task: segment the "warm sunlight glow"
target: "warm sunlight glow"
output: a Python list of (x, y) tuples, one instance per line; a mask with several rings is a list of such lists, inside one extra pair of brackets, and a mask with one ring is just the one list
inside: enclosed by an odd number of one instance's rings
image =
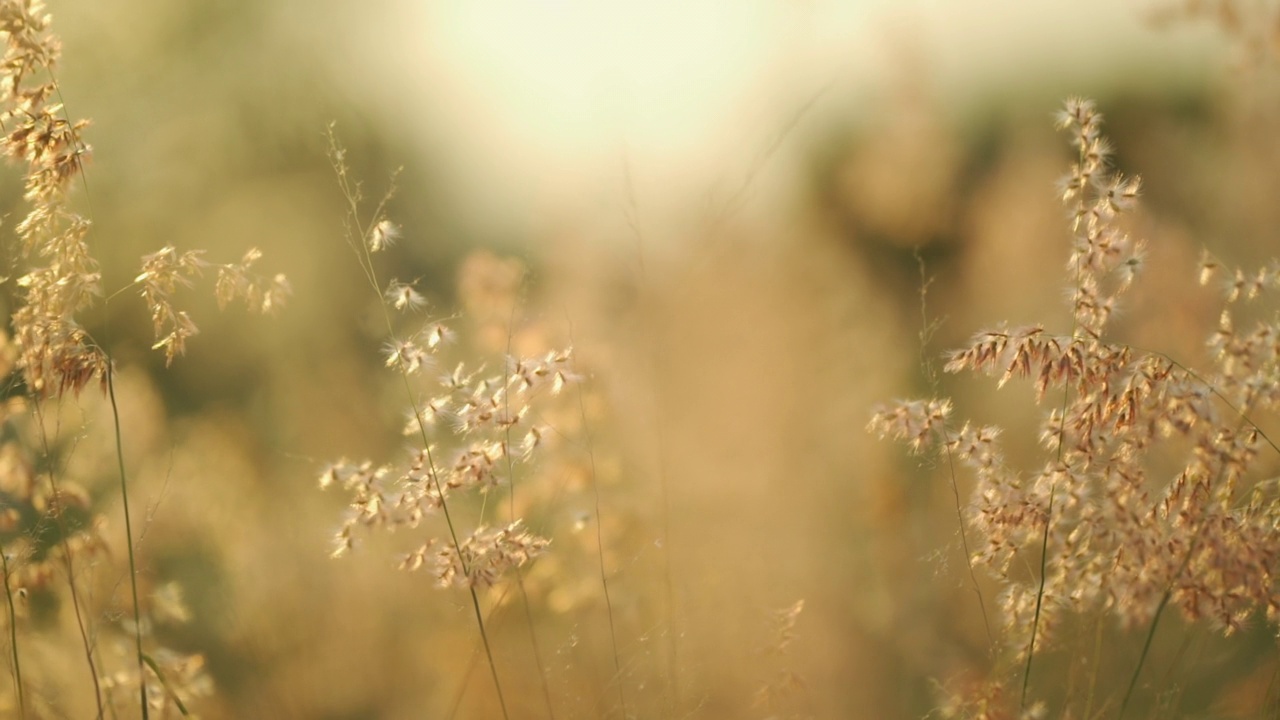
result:
[(453, 720), (1071, 718), (1082, 720), (1280, 719), (1280, 248), (1280, 37), (1274, 0), (255, 0), (251, 2), (0, 0), (0, 300), (0, 719), (449, 718)]
[[(517, 3), (501, 0), (483, 0), (420, 11), (408, 23), (416, 25), (421, 66), (408, 74), (415, 88), (398, 90), (408, 96), (426, 89), (429, 123), (448, 137), (480, 138), (467, 161), (474, 173), (476, 163), (505, 168), (507, 181), (537, 183), (543, 192), (572, 188), (606, 169), (620, 167), (624, 155), (660, 167), (682, 166), (675, 178), (700, 173), (694, 169), (723, 151), (729, 141), (742, 142), (766, 132), (772, 113), (762, 99), (786, 94), (803, 47), (809, 15), (802, 3), (653, 2), (566, 0), (550, 3)], [(431, 37), (421, 39), (424, 26)]]
[[(946, 3), (873, 0), (710, 0), (635, 2), (628, 0), (558, 0), (551, 2), (479, 0), (463, 3), (415, 3), (400, 8), (375, 42), (375, 71), (399, 129), (418, 128), (433, 157), (451, 156), (450, 173), (468, 195), (493, 199), (495, 191), (512, 200), (501, 211), (523, 215), (529, 201), (540, 207), (578, 206), (606, 186), (617, 196), (624, 158), (640, 186), (666, 197), (696, 198), (735, 184), (796, 111), (830, 88), (863, 88), (874, 111), (879, 84), (900, 80), (921, 62), (932, 69), (922, 80), (953, 102), (986, 77), (1013, 81), (1034, 71), (1085, 73), (1121, 49), (1138, 47), (1124, 39), (1142, 30), (1138, 18), (1124, 17), (1107, 26), (1108, 51), (1086, 55), (1064, 68), (1060, 59), (1081, 49), (1064, 43), (1091, 16), (1065, 7), (1021, 11), (1003, 20), (989, 12), (1001, 2)], [(495, 216), (491, 203), (483, 214)]]

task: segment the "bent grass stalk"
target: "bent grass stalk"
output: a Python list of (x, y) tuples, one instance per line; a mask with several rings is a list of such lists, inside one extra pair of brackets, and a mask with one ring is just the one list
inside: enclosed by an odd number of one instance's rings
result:
[[(372, 236), (384, 208), (394, 194), (394, 174), (388, 190), (379, 202), (368, 223), (362, 223), (360, 216), (360, 189), (349, 181), (342, 149), (337, 140), (332, 123), (327, 132), (331, 162), (338, 179), (340, 189), (348, 205), (347, 241), (353, 251), (375, 297), (387, 330), (388, 337), (395, 338), (394, 325), (383, 297), (383, 293), (366, 239)], [(465, 577), (471, 577), (470, 568), (460, 542), (448, 503), (438, 478), (437, 466), (426, 428), (428, 424), (420, 403), (413, 391), (407, 370), (401, 362), (398, 366), (398, 374), (415, 419), (419, 435), (430, 470), (430, 481), (439, 497), (440, 505), (451, 543)], [(468, 591), (474, 616), (482, 642), (503, 718), (509, 720), (509, 714), (479, 599), (473, 583), (467, 582)]]
[[(450, 710), (445, 717), (449, 720), (453, 720), (460, 709), (465, 696), (467, 687), (481, 653), (482, 646), (477, 637), (477, 642), (468, 657), (468, 661), (461, 680), (449, 706)], [(495, 612), (501, 606), (509, 590), (508, 586), (491, 608), (487, 617), (486, 623), (491, 623)]]
[[(529, 597), (525, 587), (522, 569), (517, 567), (514, 569), (537, 668), (544, 701), (549, 718), (555, 720), (555, 714), (546, 671), (537, 635)], [(508, 473), (510, 522), (514, 524), (518, 518), (516, 511), (515, 494), (516, 483), (511, 438), (511, 423), (504, 426), (505, 455)], [(513, 302), (508, 322), (506, 342), (506, 363), (504, 363), (504, 388), (509, 388), (511, 375), (512, 347), (515, 319), (518, 301)], [(506, 391), (503, 395), (503, 409), (506, 416), (510, 419), (510, 393)]]
[[(979, 606), (988, 643), (988, 653), (996, 653), (996, 643), (989, 620), (984, 597), (973, 566), (972, 553), (969, 543), (958, 485), (956, 465), (950, 434), (943, 428), (943, 446), (946, 452), (950, 484), (966, 568)], [(935, 366), (926, 358), (926, 348), (940, 321), (930, 321), (927, 301), (929, 288), (932, 284), (934, 279), (928, 276), (924, 257), (918, 249), (914, 253), (920, 276), (920, 301), (921, 329), (919, 334), (920, 348), (920, 365), (930, 385), (936, 392), (938, 381)]]
[[(579, 409), (583, 426), (584, 442), (588, 456), (591, 472), (591, 485), (593, 494), (595, 511), (595, 525), (600, 579), (605, 601), (621, 712), (624, 718), (628, 717), (621, 662), (612, 602), (604, 556), (602, 504), (594, 448), (594, 442), (589, 425), (584, 396), (584, 391), (580, 383), (577, 389)], [(569, 323), (570, 344), (573, 344), (572, 322)]]

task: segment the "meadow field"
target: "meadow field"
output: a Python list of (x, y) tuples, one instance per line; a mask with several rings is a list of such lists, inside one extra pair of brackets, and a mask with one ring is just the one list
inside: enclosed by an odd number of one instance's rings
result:
[(963, 718), (1276, 718), (1280, 702), (1280, 240), (1280, 5), (1242, 0), (1039, 3), (822, 0), (725, 2), (148, 1), (0, 0), (0, 297), (9, 318), (0, 335), (0, 718), (604, 719)]

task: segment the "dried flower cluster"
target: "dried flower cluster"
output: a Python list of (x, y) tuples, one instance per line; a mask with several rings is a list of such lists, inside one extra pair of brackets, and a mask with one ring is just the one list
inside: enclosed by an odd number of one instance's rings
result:
[[(385, 366), (395, 371), (413, 391), (404, 432), (415, 443), (400, 464), (341, 461), (329, 465), (320, 475), (321, 488), (338, 486), (350, 494), (348, 511), (335, 535), (334, 557), (344, 555), (355, 547), (358, 530), (417, 528), (430, 516), (443, 516), (449, 535), (432, 535), (402, 557), (400, 568), (411, 571), (426, 569), (441, 586), (486, 587), (495, 584), (507, 570), (521, 567), (544, 552), (550, 542), (529, 532), (517, 516), (497, 528), (482, 524), (463, 535), (449, 517), (450, 503), (467, 493), (486, 494), (509, 483), (516, 466), (528, 462), (549, 431), (535, 411), (540, 399), (560, 394), (567, 384), (577, 381), (570, 349), (555, 350), (531, 357), (503, 356), (497, 370), (486, 372), (484, 366), (443, 360), (459, 334), (450, 321), (436, 318), (413, 322), (411, 329), (388, 340), (383, 349)], [(367, 277), (378, 291), (390, 328), (425, 305), (425, 298), (409, 283), (394, 279), (385, 285), (377, 282), (371, 256), (386, 249), (400, 234), (399, 228), (383, 216), (380, 205), (367, 229), (349, 240)], [(343, 150), (331, 134), (331, 161), (350, 204), (359, 208), (359, 187), (348, 182)], [(509, 321), (524, 273), (520, 272), (484, 292), (501, 296)], [(347, 227), (361, 227), (353, 215)]]
[[(0, 417), (5, 432), (0, 447), (0, 550), (4, 555), (5, 623), (17, 702), (4, 705), (21, 713), (46, 711), (26, 706), (25, 685), (45, 695), (67, 668), (42, 668), (20, 663), (25, 644), (19, 642), (19, 630), (40, 625), (29, 622), (28, 607), (57, 607), (64, 599), (53, 594), (66, 591), (78, 630), (99, 716), (129, 702), (127, 689), (156, 709), (170, 708), (209, 691), (200, 656), (169, 653), (150, 638), (151, 656), (142, 650), (147, 621), (139, 607), (132, 629), (110, 622), (134, 655), (134, 669), (114, 670), (106, 657), (97, 657), (98, 618), (127, 615), (102, 605), (111, 601), (81, 587), (93, 577), (78, 570), (115, 562), (117, 555), (105, 538), (105, 519), (91, 501), (93, 495), (71, 478), (60, 477), (64, 458), (55, 456), (42, 408), (97, 381), (106, 389), (113, 371), (105, 348), (88, 332), (81, 319), (103, 294), (103, 277), (88, 240), (92, 222), (73, 208), (72, 195), (91, 150), (82, 135), (89, 122), (68, 118), (54, 73), (60, 52), (59, 39), (50, 32), (51, 17), (41, 0), (0, 0), (0, 38), (5, 52), (0, 68), (0, 151), (23, 171), (26, 214), (14, 228), (18, 241), (11, 256), (18, 274), (9, 334), (0, 333), (0, 377), (25, 391), (4, 401)], [(206, 267), (200, 251), (181, 252), (168, 247), (142, 258), (142, 272), (133, 280), (152, 316), (157, 348), (171, 361), (198, 330), (190, 316), (175, 305), (175, 293)], [(254, 249), (238, 264), (219, 266), (218, 297), (222, 304), (241, 297), (255, 310), (266, 312), (278, 308), (290, 291), (283, 275), (264, 280), (249, 269), (261, 254)], [(142, 669), (144, 657), (151, 657), (150, 680)]]
[(405, 556), (401, 564), (401, 569), (412, 571), (420, 569), (424, 564), (430, 564), (434, 575), (442, 586), (493, 585), (509, 570), (519, 567), (542, 553), (550, 541), (534, 536), (524, 530), (518, 520), (505, 527), (497, 529), (478, 528), (456, 549), (452, 546), (437, 547), (438, 541), (432, 540)]
[[(186, 311), (178, 310), (174, 304), (174, 296), (179, 286), (191, 286), (192, 278), (200, 275), (211, 264), (203, 259), (204, 251), (194, 250), (179, 254), (171, 245), (144, 257), (142, 271), (134, 280), (151, 313), (157, 341), (152, 349), (164, 349), (167, 365), (177, 356), (184, 353), (187, 339), (198, 333), (198, 329)], [(217, 264), (216, 297), (221, 309), (238, 299), (243, 300), (250, 311), (270, 314), (280, 308), (291, 293), (291, 288), (286, 277), (281, 273), (269, 278), (252, 273), (251, 267), (263, 256), (258, 248), (250, 248), (239, 263)]]
[[(60, 52), (60, 43), (47, 29), (51, 19), (40, 0), (8, 0), (0, 5), (0, 33), (5, 37), (5, 53), (0, 80), (0, 124), (7, 130), (0, 145), (5, 155), (24, 166), (26, 199), (31, 209), (17, 227), (22, 258), (30, 265), (16, 282), (21, 291), (21, 303), (11, 318), (19, 351), (19, 366), (32, 392), (44, 395), (80, 391), (88, 382), (105, 379), (107, 357), (76, 318), (103, 294), (99, 264), (91, 255), (87, 237), (92, 222), (71, 208), (69, 194), (81, 174), (90, 149), (81, 136), (88, 121), (68, 121), (63, 105), (57, 101), (57, 84), (52, 72)], [(172, 305), (174, 292), (205, 266), (199, 251), (180, 252), (168, 247), (143, 258), (142, 272), (135, 280), (151, 313), (157, 338), (156, 349), (164, 349), (168, 363), (185, 349), (185, 340), (198, 331), (190, 316)], [(220, 266), (216, 295), (222, 305), (243, 297), (252, 309), (268, 312), (280, 306), (290, 291), (285, 277), (259, 278), (249, 268), (261, 255), (252, 249), (240, 263)]]
[[(351, 493), (349, 511), (335, 537), (335, 557), (353, 549), (357, 528), (417, 528), (425, 517), (440, 512), (455, 492), (487, 492), (504, 484), (514, 464), (528, 461), (548, 430), (537, 423), (531, 411), (540, 391), (556, 394), (573, 378), (569, 351), (557, 351), (540, 358), (509, 359), (506, 373), (483, 376), (468, 372), (463, 364), (438, 379), (438, 394), (412, 410), (404, 433), (415, 438), (437, 436), (409, 451), (407, 459), (397, 466), (340, 461), (327, 467), (320, 477), (321, 487), (339, 486)], [(494, 584), (503, 569), (517, 567), (542, 553), (548, 542), (529, 533), (517, 519), (499, 530), (478, 527), (457, 546), (433, 538), (404, 558), (402, 569), (430, 568), (440, 584)], [(436, 354), (443, 344), (429, 342), (439, 331), (439, 323), (432, 321), (424, 332), (389, 345), (387, 365), (408, 375), (421, 374), (425, 368), (434, 366)]]
[(74, 317), (101, 296), (101, 277), (97, 261), (90, 254), (86, 238), (91, 223), (70, 209), (67, 196), (89, 149), (80, 136), (88, 121), (66, 121), (62, 105), (55, 101), (57, 86), (50, 74), (60, 52), (59, 40), (47, 31), (51, 19), (40, 0), (10, 1), (0, 4), (0, 32), (5, 36), (5, 54), (0, 81), (0, 122), (7, 131), (1, 141), (4, 154), (25, 167), (25, 198), (32, 208), (17, 227), (22, 255), (33, 264), (18, 281), (23, 303), (11, 317), (19, 350), (19, 366), (32, 392), (44, 394), (81, 390), (89, 381), (105, 378), (107, 361)]
[[(1079, 158), (1060, 186), (1072, 212), (1073, 246), (1068, 266), (1074, 327), (1063, 335), (1040, 326), (986, 330), (948, 358), (947, 371), (980, 373), (998, 378), (998, 386), (1018, 378), (1032, 381), (1038, 399), (1052, 398), (1039, 430), (1046, 460), (1028, 473), (1006, 464), (998, 428), (953, 423), (949, 400), (909, 401), (876, 410), (868, 428), (875, 434), (907, 441), (915, 452), (935, 450), (970, 469), (976, 480), (966, 517), (981, 542), (970, 562), (988, 567), (1003, 581), (1001, 608), (1007, 642), (1016, 653), (1026, 653), (1032, 632), (1048, 643), (1065, 612), (1105, 612), (1127, 627), (1152, 624), (1165, 605), (1178, 608), (1188, 620), (1205, 620), (1227, 633), (1239, 630), (1253, 611), (1264, 610), (1272, 621), (1280, 620), (1280, 600), (1273, 576), (1280, 558), (1280, 506), (1272, 483), (1259, 482), (1260, 450), (1275, 447), (1251, 420), (1276, 410), (1280, 394), (1280, 321), (1275, 314), (1246, 331), (1239, 328), (1232, 309), (1277, 288), (1276, 267), (1256, 273), (1234, 272), (1224, 286), (1228, 308), (1210, 342), (1213, 370), (1198, 375), (1166, 356), (1142, 351), (1105, 338), (1118, 299), (1141, 266), (1142, 246), (1123, 232), (1118, 219), (1132, 208), (1140, 185), (1108, 168), (1110, 147), (1100, 132), (1101, 117), (1091, 102), (1072, 99), (1060, 115), (1061, 126), (1070, 132)], [(1014, 573), (1014, 558), (1044, 548), (1044, 580)], [(1217, 264), (1206, 259), (1202, 282), (1211, 278)], [(1172, 462), (1181, 469), (1172, 475), (1158, 474)]]

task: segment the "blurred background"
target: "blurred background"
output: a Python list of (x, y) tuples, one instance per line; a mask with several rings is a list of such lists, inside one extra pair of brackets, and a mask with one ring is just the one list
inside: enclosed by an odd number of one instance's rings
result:
[[(1203, 247), (1230, 263), (1261, 264), (1276, 254), (1280, 180), (1277, 10), (1266, 3), (944, 0), (555, 1), (311, 0), (52, 2), (64, 48), (59, 78), (70, 115), (93, 119), (86, 199), (108, 291), (133, 280), (140, 256), (169, 243), (229, 263), (256, 245), (264, 272), (288, 274), (295, 298), (274, 320), (218, 309), (206, 288), (184, 298), (203, 331), (172, 369), (153, 351), (145, 308), (123, 293), (101, 311), (127, 375), (125, 442), (147, 528), (139, 553), (147, 583), (181, 585), (192, 619), (156, 632), (171, 648), (203, 654), (216, 691), (195, 706), (207, 718), (497, 718), (467, 596), (395, 569), (405, 538), (374, 539), (346, 559), (328, 558), (344, 499), (317, 489), (319, 470), (339, 457), (389, 459), (400, 453), (403, 398), (383, 364), (375, 301), (342, 235), (346, 206), (325, 151), (330, 121), (375, 204), (402, 166), (387, 213), (404, 235), (380, 260), (384, 274), (418, 282), (437, 316), (477, 307), (468, 293), (493, 284), (519, 300), (530, 343), (573, 344), (583, 369), (596, 471), (579, 443), (539, 475), (550, 485), (533, 518), (553, 538), (551, 554), (526, 573), (556, 718), (647, 718), (924, 717), (940, 704), (941, 688), (991, 675), (981, 616), (968, 581), (946, 475), (865, 434), (871, 407), (902, 396), (953, 395), (960, 416), (1024, 428), (1039, 415), (1024, 389), (938, 375), (940, 353), (997, 321), (1067, 327), (1063, 273), (1070, 232), (1054, 186), (1073, 158), (1052, 117), (1069, 94), (1096, 98), (1123, 172), (1143, 175), (1146, 196), (1135, 232), (1150, 240), (1150, 262), (1116, 330), (1131, 342), (1195, 362), (1217, 314), (1214, 295), (1193, 282)], [(1230, 643), (1170, 624), (1142, 706), (1163, 717), (1256, 717), (1265, 711), (1277, 661), (1267, 627)], [(484, 595), (513, 717), (546, 717), (523, 608), (502, 584)], [(109, 424), (85, 422), (82, 477), (119, 534), (118, 501), (112, 499)], [(1059, 707), (1082, 656), (1070, 645), (1047, 657), (1036, 694)], [(79, 718), (92, 706), (77, 670), (45, 689), (52, 705)], [(603, 532), (621, 672), (617, 671), (594, 546), (596, 523)], [(1133, 666), (1141, 641), (1115, 629), (1105, 638), (1117, 670)], [(492, 360), (503, 351), (479, 329), (465, 334), (460, 351)], [(791, 643), (778, 653), (779, 611), (804, 600)], [(1010, 433), (1010, 453), (1031, 459), (1035, 437)], [(523, 290), (511, 292), (509, 256), (529, 271)]]

